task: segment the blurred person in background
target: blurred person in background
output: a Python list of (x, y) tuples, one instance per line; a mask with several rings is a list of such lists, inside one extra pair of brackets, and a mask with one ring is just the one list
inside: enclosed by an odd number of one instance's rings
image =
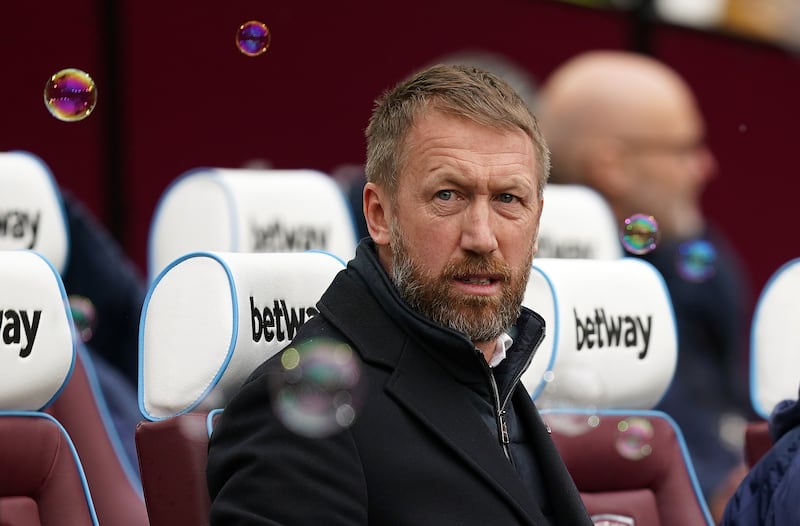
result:
[(678, 365), (672, 384), (657, 408), (671, 415), (683, 431), (698, 480), (716, 520), (745, 471), (742, 456), (743, 426), (753, 416), (748, 402), (746, 364), (749, 293), (748, 286), (736, 254), (721, 234), (705, 218), (700, 204), (703, 191), (717, 173), (717, 161), (705, 142), (705, 124), (696, 100), (687, 82), (665, 64), (644, 55), (620, 51), (591, 51), (572, 58), (551, 73), (537, 93), (537, 110), (543, 131), (553, 153), (553, 183), (586, 185), (600, 192), (609, 203), (620, 225), (630, 216), (640, 213), (653, 216), (658, 223), (659, 240), (655, 249), (639, 256), (654, 265), (663, 275), (674, 305), (679, 343)]
[(727, 505), (720, 526), (768, 526), (800, 524), (800, 443), (800, 393), (797, 399), (782, 400), (773, 410), (769, 417), (769, 432), (773, 445), (753, 467), (741, 483)]
[(139, 410), (137, 398), (138, 366), (138, 339), (139, 319), (146, 292), (144, 280), (117, 242), (82, 202), (69, 192), (61, 189), (70, 238), (68, 260), (62, 276), (79, 336), (90, 352), (92, 368), (102, 394), (104, 402), (131, 465), (138, 466), (134, 437), (136, 426), (143, 418)]

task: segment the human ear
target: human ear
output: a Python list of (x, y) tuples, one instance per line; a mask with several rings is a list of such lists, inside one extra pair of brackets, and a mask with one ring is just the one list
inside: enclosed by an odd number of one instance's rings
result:
[(377, 245), (389, 245), (390, 239), (389, 219), (388, 215), (390, 208), (388, 205), (388, 198), (383, 190), (383, 188), (371, 182), (367, 182), (364, 187), (363, 192), (363, 211), (366, 223), (370, 236)]
[(612, 138), (604, 138), (593, 141), (586, 158), (587, 162), (585, 168), (589, 185), (597, 190), (607, 199), (612, 202), (627, 198), (630, 192), (630, 186), (634, 183), (629, 176), (626, 160), (625, 145), (619, 140)]

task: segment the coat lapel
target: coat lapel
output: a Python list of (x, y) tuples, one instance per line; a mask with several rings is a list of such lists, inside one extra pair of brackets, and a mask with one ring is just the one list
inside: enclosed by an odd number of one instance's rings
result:
[[(391, 316), (375, 316), (373, 312), (383, 310), (373, 297), (359, 286), (353, 286), (352, 277), (343, 271), (335, 278), (334, 283), (318, 304), (319, 310), (353, 342), (367, 362), (394, 370), (386, 386), (387, 393), (414, 415), (446, 444), (513, 508), (518, 510), (530, 526), (548, 524), (511, 464), (469, 400), (471, 395), (466, 387), (454, 381), (452, 375), (401, 331)], [(524, 411), (524, 423), (530, 431), (544, 480), (558, 488), (575, 487), (532, 403), (517, 400), (516, 407)], [(591, 524), (576, 489), (565, 494), (552, 495), (554, 507), (571, 506), (569, 510), (558, 510), (559, 522), (565, 524)], [(527, 396), (523, 388), (517, 390), (516, 397)]]
[(559, 489), (549, 493), (553, 510), (560, 524), (580, 525), (585, 524), (592, 524), (579, 492), (551, 437), (549, 429), (544, 423), (532, 403), (524, 403), (523, 397), (528, 397), (527, 392), (518, 389), (514, 396), (515, 405), (521, 424), (527, 428), (531, 433), (530, 437), (542, 478), (551, 486)]

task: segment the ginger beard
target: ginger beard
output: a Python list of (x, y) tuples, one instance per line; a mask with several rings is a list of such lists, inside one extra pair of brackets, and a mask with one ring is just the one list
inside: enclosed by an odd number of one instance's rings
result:
[[(519, 269), (513, 269), (506, 263), (493, 258), (470, 254), (460, 260), (448, 262), (440, 275), (434, 276), (411, 259), (399, 223), (393, 217), (390, 223), (390, 235), (392, 251), (392, 279), (401, 296), (413, 309), (434, 322), (466, 335), (473, 342), (494, 341), (516, 323), (529, 277), (535, 244), (531, 243), (526, 265)], [(466, 275), (490, 274), (498, 277), (501, 283), (501, 296), (466, 295), (453, 289), (452, 282)]]

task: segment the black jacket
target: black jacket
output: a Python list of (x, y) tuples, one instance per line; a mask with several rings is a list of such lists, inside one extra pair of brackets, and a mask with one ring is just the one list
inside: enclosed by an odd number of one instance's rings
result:
[[(380, 264), (370, 242), (361, 243), (355, 259), (338, 275), (318, 304), (320, 315), (303, 325), (294, 343), (324, 336), (349, 343), (359, 356), (365, 400), (352, 427), (322, 439), (294, 435), (278, 422), (270, 403), (270, 382), (280, 371), (279, 357), (269, 360), (258, 369), (226, 408), (210, 442), (207, 477), (212, 500), (211, 525), (259, 524), (392, 525), (592, 525), (576, 489), (530, 397), (518, 379), (543, 335), (544, 325), (539, 316), (524, 308), (513, 334), (515, 342), (505, 361), (495, 370), (499, 399), (508, 398), (504, 418), (500, 417), (489, 370), (482, 356), (463, 335), (429, 322), (404, 305)], [(504, 423), (509, 427), (508, 458), (499, 431)]]

